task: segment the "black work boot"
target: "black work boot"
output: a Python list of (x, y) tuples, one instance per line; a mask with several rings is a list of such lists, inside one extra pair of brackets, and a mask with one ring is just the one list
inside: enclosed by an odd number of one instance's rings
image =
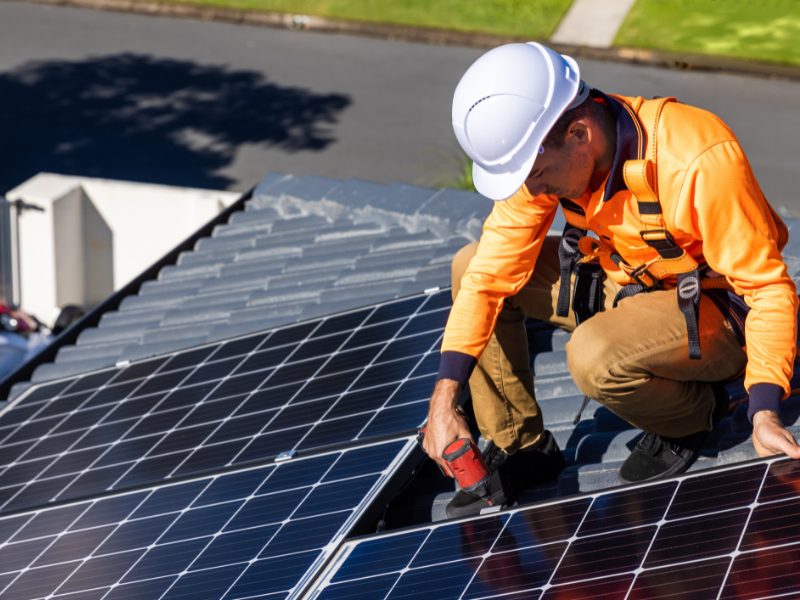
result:
[(462, 490), (457, 492), (446, 508), (447, 518), (456, 518), (480, 514), (481, 509), (506, 505), (513, 500), (514, 496), (524, 488), (556, 478), (565, 466), (565, 460), (551, 432), (544, 430), (542, 443), (534, 449), (528, 451), (522, 450), (516, 452), (512, 455), (508, 455), (490, 440), (481, 454), (491, 474), (491, 494), (484, 497), (477, 497)]
[[(624, 484), (660, 479), (685, 472), (695, 461), (710, 432), (709, 430), (678, 438), (661, 437), (647, 432), (623, 464), (618, 474), (619, 481)], [(729, 396), (724, 386), (720, 384), (711, 384), (714, 397), (714, 407), (712, 411), (712, 430), (720, 422), (727, 412), (729, 404)]]

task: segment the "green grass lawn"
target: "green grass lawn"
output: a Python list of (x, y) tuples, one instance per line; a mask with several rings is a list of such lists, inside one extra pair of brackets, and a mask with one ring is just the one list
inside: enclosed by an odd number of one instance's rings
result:
[(185, 0), (190, 2), (231, 8), (273, 11), (348, 19), (412, 25), (536, 38), (548, 38), (573, 0)]
[(721, 55), (794, 64), (800, 64), (800, 0), (638, 0), (617, 35), (615, 45)]

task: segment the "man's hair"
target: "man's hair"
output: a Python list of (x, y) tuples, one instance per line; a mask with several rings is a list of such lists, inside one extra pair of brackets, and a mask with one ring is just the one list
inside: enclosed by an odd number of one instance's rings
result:
[(578, 106), (566, 112), (558, 119), (549, 132), (543, 143), (544, 146), (558, 149), (563, 147), (567, 136), (569, 126), (576, 120), (585, 119), (593, 120), (603, 128), (606, 134), (612, 134), (613, 122), (613, 118), (608, 108), (604, 104), (594, 101), (590, 95), (585, 101)]

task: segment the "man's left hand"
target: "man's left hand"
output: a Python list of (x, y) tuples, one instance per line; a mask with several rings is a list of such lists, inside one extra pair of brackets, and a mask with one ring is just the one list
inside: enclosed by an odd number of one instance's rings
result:
[(791, 458), (800, 459), (800, 448), (791, 433), (785, 428), (779, 415), (772, 411), (764, 410), (756, 413), (753, 417), (753, 444), (759, 457), (766, 457), (784, 453)]

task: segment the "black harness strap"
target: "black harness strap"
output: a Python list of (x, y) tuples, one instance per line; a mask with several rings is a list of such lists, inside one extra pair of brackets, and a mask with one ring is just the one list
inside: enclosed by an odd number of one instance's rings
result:
[(616, 308), (619, 302), (624, 299), (634, 296), (647, 290), (640, 284), (630, 284), (622, 287), (616, 295), (613, 304), (613, 308)]
[[(569, 213), (578, 215), (585, 220), (585, 213), (582, 207), (576, 203), (566, 198), (560, 198), (559, 202), (567, 218), (567, 223), (564, 228), (558, 252), (560, 269), (560, 284), (556, 310), (556, 315), (560, 317), (567, 317), (569, 313), (571, 297), (570, 292), (571, 276), (582, 255), (579, 248), (580, 240), (587, 234), (587, 230), (569, 222)], [(579, 286), (576, 280), (576, 288)]]
[[(699, 360), (701, 355), (698, 320), (699, 306), (701, 295), (701, 269), (698, 265), (693, 271), (677, 274), (677, 290), (679, 307), (686, 320), (690, 359)], [(679, 258), (685, 252), (677, 243), (669, 232), (665, 230), (646, 230), (641, 232), (643, 240), (664, 259), (670, 259)], [(638, 283), (623, 286), (614, 298), (614, 309), (620, 301), (643, 292), (647, 292), (657, 289), (661, 289), (660, 281), (653, 279), (654, 285), (649, 285), (641, 279), (646, 270), (637, 275), (636, 270), (630, 274)], [(623, 261), (617, 254), (610, 257), (618, 264)], [(652, 203), (645, 203), (650, 204), (649, 209), (653, 215)]]
[[(690, 359), (701, 360), (701, 355), (698, 320), (699, 306), (701, 295), (701, 278), (700, 267), (694, 271), (677, 275), (677, 290), (679, 307), (686, 320)], [(613, 306), (615, 309), (620, 301), (643, 292), (648, 292), (654, 289), (660, 289), (660, 286), (654, 287), (646, 287), (638, 283), (623, 286), (614, 298)]]
[(574, 270), (576, 276), (572, 299), (572, 306), (575, 316), (577, 326), (597, 313), (601, 311), (604, 302), (603, 281), (603, 270), (600, 263), (577, 263)]
[(701, 295), (700, 269), (698, 268), (691, 272), (677, 275), (677, 283), (678, 303), (680, 309), (684, 315), (686, 321), (689, 347), (689, 358), (697, 360), (701, 359), (701, 353), (698, 320), (699, 306)]
[[(686, 323), (689, 348), (689, 358), (695, 360), (701, 359), (698, 319), (699, 306), (701, 295), (701, 278), (699, 266), (692, 271), (677, 274), (677, 290), (679, 307), (685, 318)], [(673, 259), (681, 257), (685, 252), (666, 229), (660, 230), (646, 230), (641, 232), (642, 239), (664, 259)]]
[(560, 270), (560, 285), (556, 311), (556, 315), (560, 317), (567, 317), (569, 313), (570, 303), (570, 291), (571, 275), (575, 266), (581, 255), (578, 245), (581, 238), (585, 235), (585, 231), (568, 223), (564, 229), (558, 251)]
[[(582, 207), (567, 198), (561, 198), (559, 201), (568, 219), (562, 235), (559, 251), (560, 275), (561, 279), (556, 310), (556, 315), (560, 317), (569, 316), (570, 302), (578, 325), (603, 309), (604, 298), (602, 280), (603, 270), (598, 262), (580, 262), (582, 255), (579, 245), (581, 239), (587, 235), (587, 229), (569, 222), (571, 212), (573, 221), (576, 215), (585, 221), (585, 213)], [(571, 277), (574, 273), (575, 279), (573, 292), (570, 296)]]

